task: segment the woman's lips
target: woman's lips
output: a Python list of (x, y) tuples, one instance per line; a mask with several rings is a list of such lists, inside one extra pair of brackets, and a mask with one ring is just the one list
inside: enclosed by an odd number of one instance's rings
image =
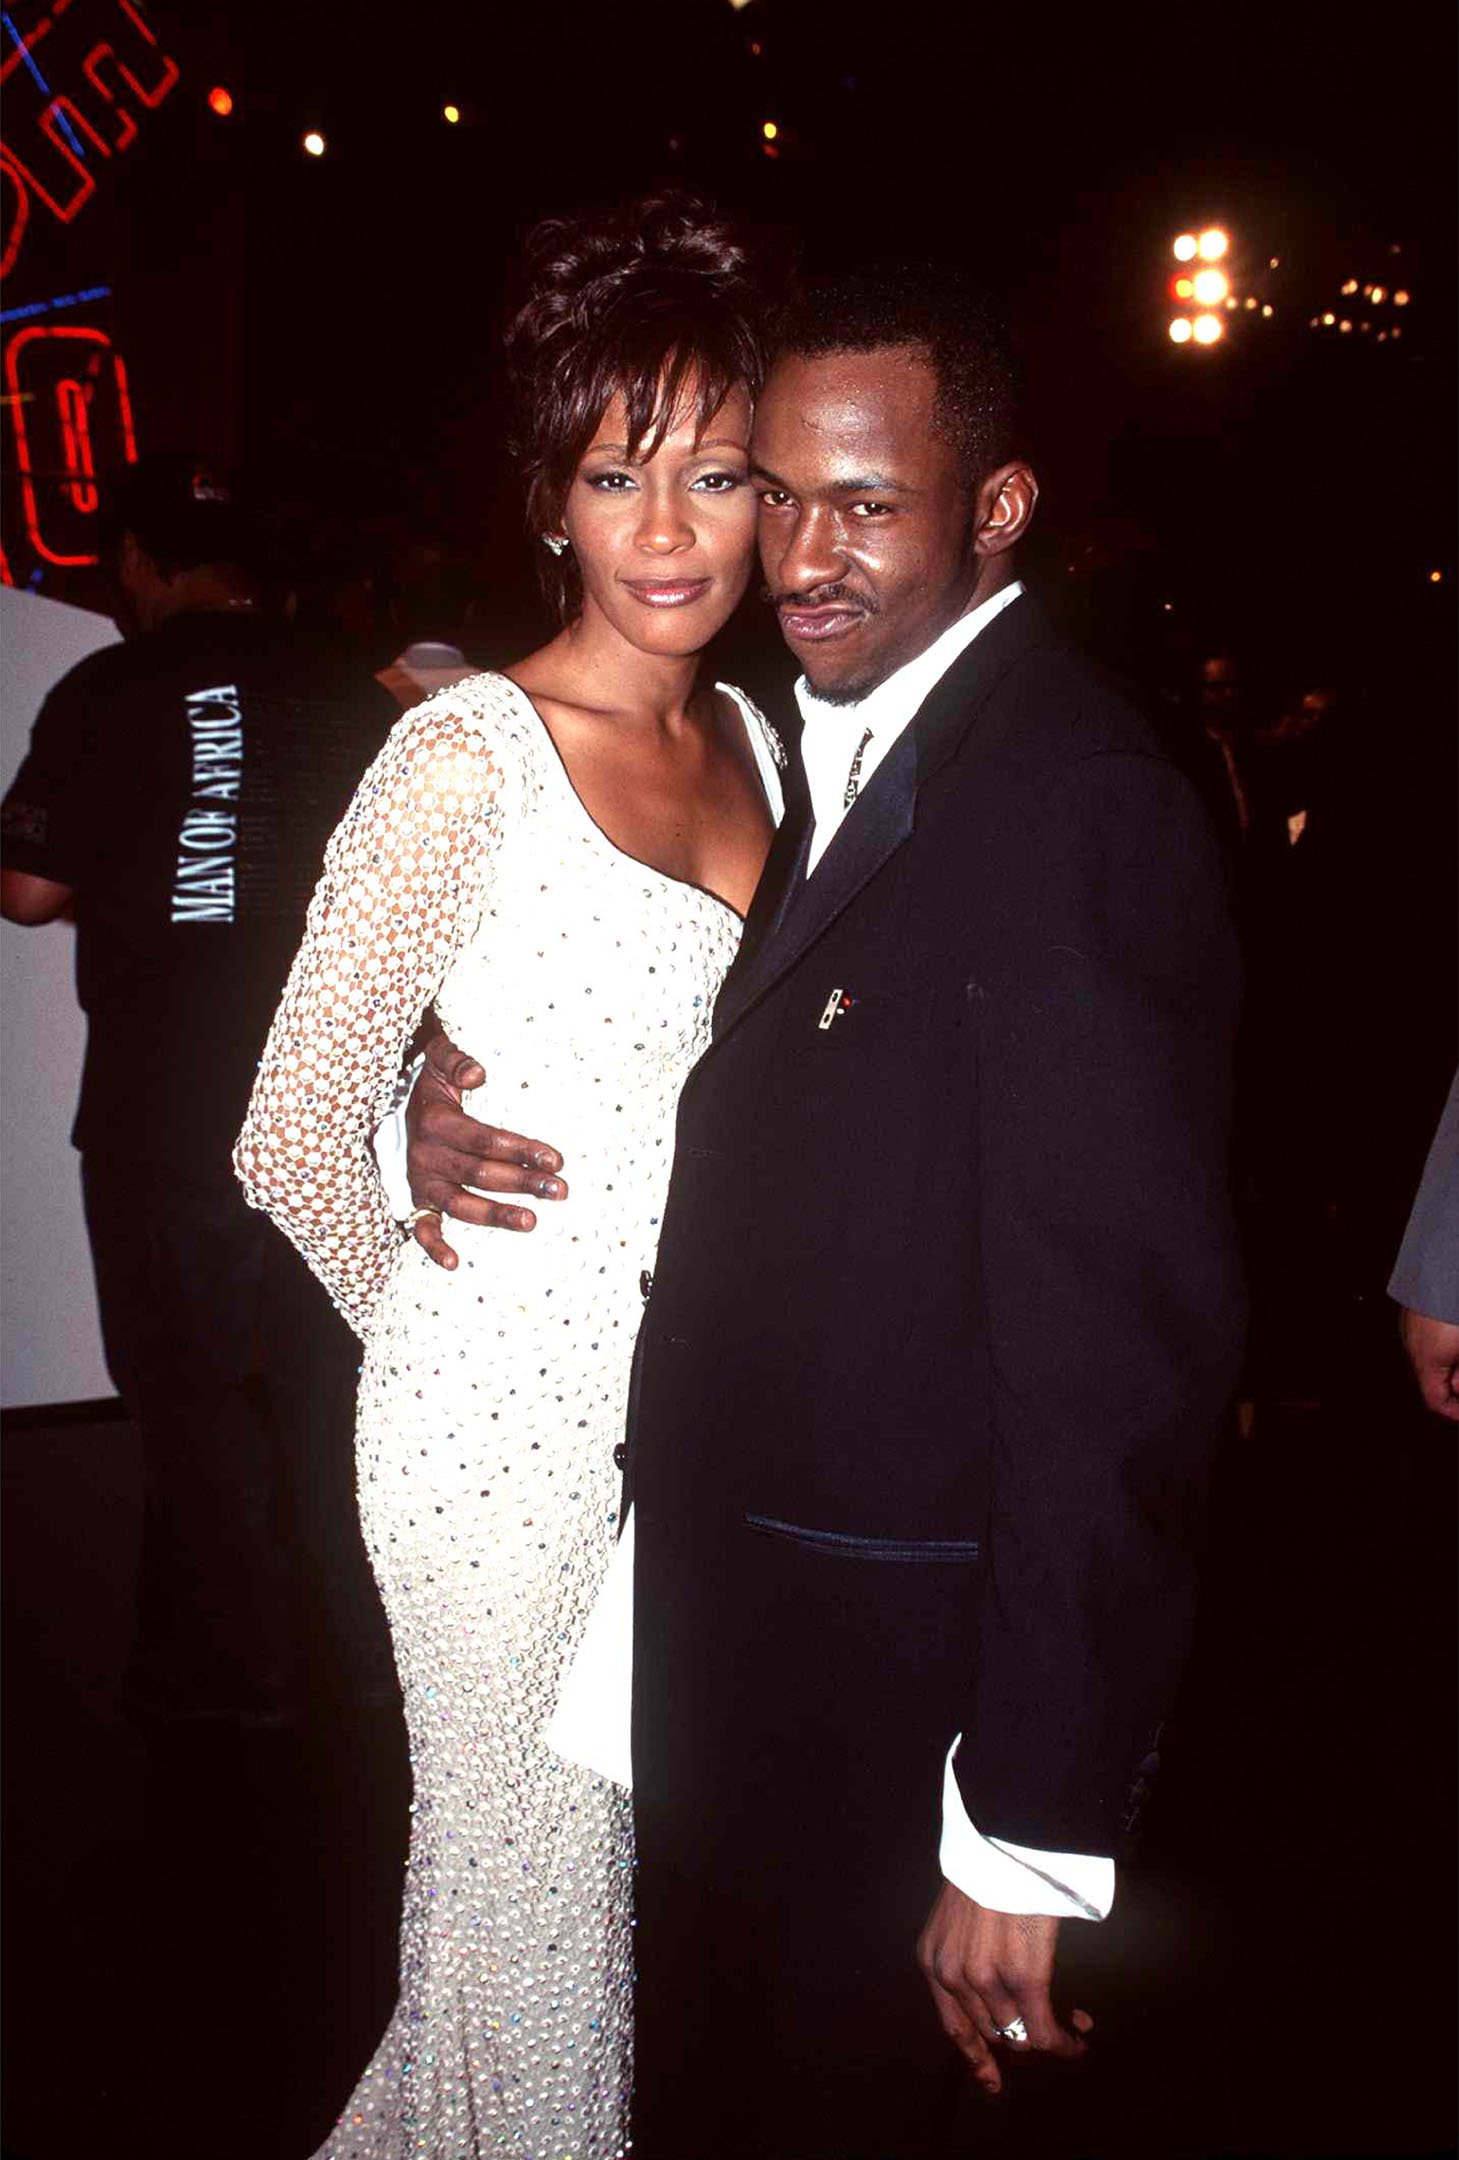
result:
[(783, 607), (778, 612), (785, 636), (797, 640), (822, 641), (846, 634), (858, 627), (864, 619), (862, 611), (841, 606), (808, 609)]
[(624, 580), (627, 589), (639, 602), (652, 607), (674, 607), (688, 604), (702, 597), (710, 588), (711, 580), (706, 577), (692, 580)]

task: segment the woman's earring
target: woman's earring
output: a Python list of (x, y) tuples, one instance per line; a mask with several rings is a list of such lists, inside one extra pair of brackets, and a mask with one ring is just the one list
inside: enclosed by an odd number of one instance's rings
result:
[(542, 535), (543, 544), (556, 556), (560, 557), (568, 547), (569, 541), (565, 535), (550, 533)]

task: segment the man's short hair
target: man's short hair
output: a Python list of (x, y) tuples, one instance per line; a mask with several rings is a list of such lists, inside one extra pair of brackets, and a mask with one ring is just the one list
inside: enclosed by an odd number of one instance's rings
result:
[(1021, 384), (1006, 324), (990, 297), (963, 272), (944, 265), (900, 262), (871, 267), (810, 285), (788, 306), (777, 325), (776, 350), (807, 358), (839, 351), (869, 353), (892, 347), (915, 346), (925, 350), (938, 382), (937, 415), (939, 430), (955, 449), (971, 484), (1018, 454)]
[(256, 551), (249, 518), (238, 500), (234, 482), (202, 458), (178, 453), (156, 453), (113, 474), (103, 499), (101, 538), (103, 554), (113, 554), (125, 533), (132, 533), (165, 577), (203, 565), (247, 569)]

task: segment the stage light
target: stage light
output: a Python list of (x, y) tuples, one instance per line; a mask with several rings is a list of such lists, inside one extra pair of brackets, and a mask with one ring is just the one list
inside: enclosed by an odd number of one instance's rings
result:
[(302, 137), (302, 146), (306, 153), (313, 157), (320, 157), (325, 153), (326, 145), (324, 137), (318, 131), (309, 131)]
[(234, 102), (231, 93), (223, 86), (216, 86), (209, 91), (207, 102), (213, 113), (220, 117), (228, 117), (233, 112)]
[(1393, 298), (1393, 304), (1397, 307), (1403, 307), (1410, 303), (1410, 294), (1404, 288), (1394, 291)]
[(762, 135), (767, 142), (774, 142), (779, 134), (778, 125), (772, 121), (767, 121), (762, 124)]
[(1172, 342), (1181, 345), (1190, 342), (1193, 333), (1190, 320), (1184, 316), (1171, 321), (1169, 328), (1169, 336)]
[(1185, 262), (1194, 259), (1198, 251), (1198, 242), (1194, 234), (1182, 234), (1173, 242), (1173, 254), (1178, 261)]
[(1224, 334), (1224, 327), (1219, 318), (1211, 314), (1202, 314), (1195, 319), (1193, 326), (1193, 335), (1196, 342), (1204, 346), (1209, 346), (1219, 341)]
[(1228, 280), (1220, 270), (1208, 269), (1198, 273), (1193, 282), (1194, 297), (1199, 304), (1208, 307), (1218, 304), (1227, 297), (1229, 290)]
[(443, 109), (443, 118), (449, 124), (454, 125), (460, 122), (461, 115), (459, 107), (454, 104), (446, 104)]
[(1211, 228), (1201, 234), (1198, 243), (1198, 251), (1202, 259), (1209, 262), (1218, 261), (1226, 256), (1229, 246), (1229, 237), (1226, 232), (1218, 228)]

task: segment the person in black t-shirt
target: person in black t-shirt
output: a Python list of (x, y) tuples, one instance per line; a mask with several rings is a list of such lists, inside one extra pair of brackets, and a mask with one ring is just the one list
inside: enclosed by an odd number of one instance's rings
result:
[[(3, 809), (3, 914), (24, 925), (75, 916), (79, 997), (89, 1019), (76, 1127), (108, 1368), (143, 1435), (147, 1487), (136, 1651), (127, 1686), (139, 1716), (277, 1719), (290, 1700), (294, 1643), (323, 1641), (337, 1666), (376, 1686), (389, 1658), (355, 1523), (350, 1455), (356, 1348), (295, 1254), (239, 1196), (229, 1157), (328, 837), (396, 712), (373, 678), (264, 614), (247, 571), (248, 531), (227, 486), (189, 461), (167, 458), (132, 468), (117, 488), (109, 550), (125, 642), (88, 657), (49, 694)], [(315, 1610), (298, 1630), (292, 1590), (307, 1585)]]

